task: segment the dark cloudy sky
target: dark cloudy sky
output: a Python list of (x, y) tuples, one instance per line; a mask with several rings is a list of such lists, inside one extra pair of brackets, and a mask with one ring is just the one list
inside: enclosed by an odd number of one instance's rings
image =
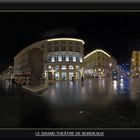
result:
[(54, 13), (56, 12), (36, 13), (19, 13), (21, 12), (15, 13), (4, 13), (0, 12), (0, 44), (1, 48), (0, 55), (0, 71), (4, 70), (7, 66), (13, 64), (13, 58), (20, 50), (33, 43), (40, 40), (48, 38), (57, 37), (75, 37), (83, 39), (85, 42), (85, 56), (89, 52), (97, 48), (101, 48), (103, 49), (115, 57), (118, 61), (118, 63), (121, 63), (129, 61), (131, 56), (131, 52), (134, 48), (140, 50), (140, 13), (86, 13), (82, 12), (78, 13), (73, 12), (73, 13), (60, 12)]

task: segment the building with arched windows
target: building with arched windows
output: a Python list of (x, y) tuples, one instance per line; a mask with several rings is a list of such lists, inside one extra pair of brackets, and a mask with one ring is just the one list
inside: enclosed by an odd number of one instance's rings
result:
[(29, 54), (32, 49), (37, 48), (38, 48), (44, 51), (44, 44), (46, 44), (46, 41), (44, 40), (42, 41), (40, 41), (32, 44), (28, 46), (19, 52), (14, 58), (14, 73), (15, 79), (29, 81), (31, 74), (31, 70), (29, 62)]
[(84, 61), (83, 65), (84, 69), (84, 73), (85, 77), (106, 77), (110, 75), (112, 70), (115, 69), (116, 69), (117, 63), (117, 62), (114, 57), (110, 55), (104, 51), (100, 49), (97, 49), (93, 51), (84, 57)]
[(84, 41), (80, 39), (72, 38), (56, 38), (52, 39), (49, 39), (40, 41), (32, 44), (25, 48), (17, 54), (14, 58), (14, 75), (17, 77), (22, 79), (23, 77), (29, 78), (31, 73), (31, 71), (29, 61), (29, 53), (32, 49), (36, 48), (40, 48), (43, 52), (44, 62), (43, 61), (44, 67), (44, 71), (41, 76), (47, 80), (71, 80), (73, 76), (76, 79), (80, 79), (83, 73), (82, 62), (83, 64), (84, 54)]
[(46, 76), (48, 80), (72, 80), (72, 76), (73, 77), (76, 79), (80, 79), (80, 78), (82, 75), (82, 66), (84, 55), (84, 41), (79, 39), (71, 38), (57, 38), (55, 39), (48, 39), (47, 42), (47, 48), (46, 46), (44, 51), (45, 61), (45, 69), (44, 67), (45, 73), (45, 78)]
[(140, 51), (133, 50), (132, 52), (131, 63), (131, 73), (130, 73), (132, 77), (140, 77)]

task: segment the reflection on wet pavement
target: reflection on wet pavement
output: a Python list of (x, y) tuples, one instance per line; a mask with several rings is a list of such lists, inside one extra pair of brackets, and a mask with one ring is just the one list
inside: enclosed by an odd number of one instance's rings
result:
[(44, 128), (42, 127), (51, 128), (111, 128), (140, 127), (140, 123), (139, 119), (140, 115), (140, 85), (139, 87), (140, 80), (129, 79), (121, 79), (117, 81), (113, 81), (109, 79), (97, 79), (85, 80), (83, 84), (81, 81), (75, 81), (75, 84), (71, 81), (60, 82), (52, 83), (50, 87), (47, 90), (43, 91), (42, 96), (38, 96), (31, 94), (27, 93), (19, 87), (14, 86), (10, 83), (4, 81), (0, 81), (0, 103), (1, 109), (0, 114), (0, 127), (16, 127), (25, 128), (29, 127), (34, 128)]

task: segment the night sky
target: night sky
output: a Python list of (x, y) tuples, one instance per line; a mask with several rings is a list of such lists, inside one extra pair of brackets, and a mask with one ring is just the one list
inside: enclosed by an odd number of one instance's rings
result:
[(72, 12), (67, 13), (65, 12), (59, 12), (33, 13), (22, 12), (22, 13), (4, 13), (0, 12), (0, 44), (1, 48), (0, 55), (0, 72), (7, 68), (9, 65), (13, 65), (13, 59), (16, 54), (21, 50), (27, 46), (37, 41), (49, 38), (62, 37), (74, 37), (82, 39), (86, 42), (84, 47), (85, 51), (85, 55), (96, 48), (100, 48), (104, 50), (116, 58), (119, 64), (122, 63), (130, 62), (131, 52), (133, 49), (140, 50), (140, 13), (90, 13), (82, 12), (78, 13)]

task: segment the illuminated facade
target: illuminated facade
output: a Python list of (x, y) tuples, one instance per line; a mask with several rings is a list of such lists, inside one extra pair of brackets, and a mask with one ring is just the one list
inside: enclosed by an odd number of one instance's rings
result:
[(31, 71), (28, 58), (29, 57), (29, 53), (32, 49), (37, 48), (44, 49), (44, 46), (43, 45), (47, 42), (45, 41), (41, 41), (37, 42), (33, 44), (28, 46), (18, 53), (14, 58), (14, 72), (15, 78), (20, 79), (18, 80), (25, 79), (28, 81), (29, 77), (30, 79)]
[(82, 66), (84, 55), (84, 41), (79, 39), (69, 38), (58, 38), (56, 39), (48, 39), (47, 42), (47, 48), (46, 46), (44, 51), (45, 61), (45, 67), (44, 69), (45, 73), (45, 77), (49, 80), (72, 80), (72, 76), (73, 77), (76, 79), (80, 79), (82, 75)]
[(84, 64), (83, 62), (84, 69), (84, 73), (85, 77), (101, 77), (101, 78), (110, 76), (112, 70), (116, 68), (117, 63), (115, 59), (110, 55), (104, 51), (100, 49), (97, 49), (93, 51), (84, 57)]
[(140, 51), (132, 51), (131, 65), (131, 72), (130, 73), (132, 77), (139, 77), (140, 75)]
[(25, 78), (25, 77), (29, 78), (31, 73), (28, 57), (29, 57), (29, 52), (34, 48), (39, 48), (43, 50), (44, 64), (44, 71), (42, 75), (42, 78), (44, 78), (48, 81), (49, 80), (71, 80), (73, 76), (76, 79), (80, 79), (80, 78), (82, 74), (82, 66), (84, 54), (84, 41), (79, 39), (71, 38), (57, 38), (55, 39), (49, 39), (37, 42), (27, 47), (18, 53), (14, 58), (14, 75), (19, 78)]
[(8, 68), (1, 73), (1, 78), (6, 79), (12, 79), (14, 74), (14, 67), (13, 66), (9, 66)]

